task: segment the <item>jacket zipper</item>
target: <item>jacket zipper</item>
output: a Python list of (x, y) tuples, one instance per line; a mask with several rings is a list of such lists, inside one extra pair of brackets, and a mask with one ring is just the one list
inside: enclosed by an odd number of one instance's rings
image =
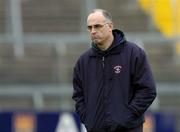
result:
[(102, 65), (104, 69), (105, 63), (105, 57), (103, 55), (102, 60)]
[[(104, 87), (105, 77), (104, 79), (105, 73), (105, 67), (104, 69), (105, 65), (105, 57), (103, 55), (101, 60), (102, 62), (102, 66), (103, 70), (102, 68), (103, 72), (103, 85), (102, 96), (103, 94), (102, 99), (103, 99), (102, 103), (103, 109), (107, 108), (105, 106), (105, 91)], [(105, 112), (104, 115), (103, 116), (105, 116)], [(105, 117), (103, 117), (103, 118), (104, 118)]]

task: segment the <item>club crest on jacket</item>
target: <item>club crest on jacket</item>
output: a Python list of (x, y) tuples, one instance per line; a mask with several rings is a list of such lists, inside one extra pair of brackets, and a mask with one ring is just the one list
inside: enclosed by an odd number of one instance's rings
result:
[(122, 66), (118, 65), (114, 67), (114, 72), (118, 74), (119, 73), (121, 72)]

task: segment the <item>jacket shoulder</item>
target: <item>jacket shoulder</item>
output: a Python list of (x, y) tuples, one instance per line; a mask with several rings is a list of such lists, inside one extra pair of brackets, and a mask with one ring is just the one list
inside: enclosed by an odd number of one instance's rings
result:
[(135, 50), (143, 50), (143, 46), (139, 44), (137, 44), (133, 42), (127, 41), (126, 43), (127, 47), (131, 48)]
[(83, 59), (87, 59), (90, 55), (92, 52), (92, 48), (90, 48), (88, 49), (81, 54), (79, 58), (80, 60)]
[(89, 57), (92, 51), (92, 48), (90, 48), (88, 49), (82, 53), (79, 57), (76, 62), (76, 65), (83, 63), (88, 60)]
[(126, 45), (125, 47), (129, 50), (130, 50), (132, 54), (138, 54), (136, 55), (141, 54), (145, 55), (145, 52), (142, 45), (139, 45), (135, 43), (128, 41), (127, 40)]

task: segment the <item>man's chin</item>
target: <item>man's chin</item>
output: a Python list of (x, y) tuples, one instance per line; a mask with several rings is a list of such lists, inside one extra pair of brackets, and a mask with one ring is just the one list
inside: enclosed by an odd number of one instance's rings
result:
[(93, 42), (97, 44), (101, 42), (97, 39), (94, 39)]

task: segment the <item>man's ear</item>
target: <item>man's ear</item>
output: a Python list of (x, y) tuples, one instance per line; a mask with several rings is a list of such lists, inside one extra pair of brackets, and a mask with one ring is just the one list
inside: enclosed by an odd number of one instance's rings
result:
[(112, 31), (113, 29), (113, 23), (112, 22), (108, 24), (108, 26)]

